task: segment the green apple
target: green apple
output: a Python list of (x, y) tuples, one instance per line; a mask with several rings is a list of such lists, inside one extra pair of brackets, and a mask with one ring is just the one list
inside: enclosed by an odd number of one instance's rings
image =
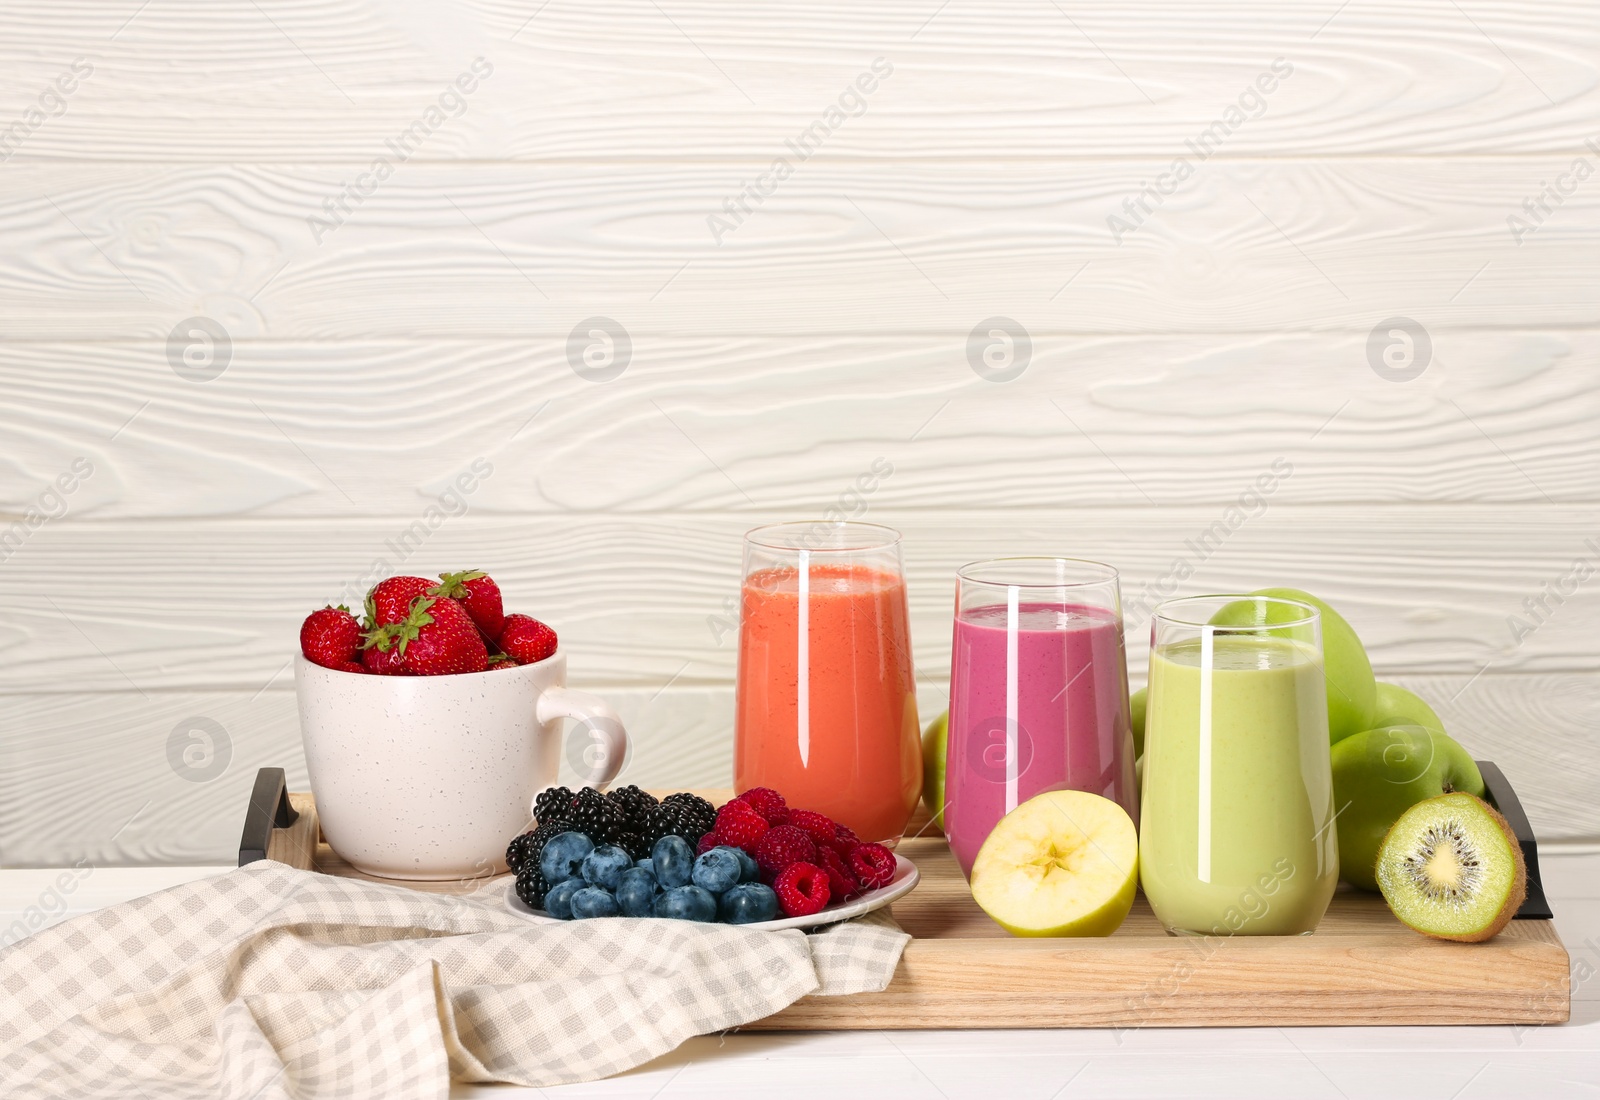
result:
[(922, 736), (923, 773), (922, 788), (922, 798), (936, 826), (943, 831), (943, 812), (945, 796), (948, 746), (948, 710), (929, 723)]
[(1134, 823), (1118, 804), (1098, 795), (1077, 791), (1049, 791), (1024, 802), (997, 823), (974, 860), (970, 883), (974, 899), (1000, 926), (1017, 936), (1050, 937), (1108, 936), (1120, 926), (1132, 907), (1138, 876), (1138, 843)]
[(1414, 725), (1436, 730), (1443, 731), (1445, 726), (1430, 705), (1415, 694), (1400, 686), (1379, 681), (1376, 685), (1376, 697), (1374, 727), (1398, 725)]
[(1469, 752), (1441, 731), (1416, 725), (1392, 725), (1358, 733), (1332, 746), (1331, 757), (1341, 875), (1348, 883), (1366, 890), (1378, 890), (1375, 869), (1378, 852), (1386, 834), (1403, 813), (1420, 801), (1456, 790), (1483, 797), (1483, 779)]
[[(1376, 683), (1367, 654), (1355, 631), (1332, 607), (1306, 592), (1290, 588), (1268, 588), (1258, 590), (1251, 595), (1298, 601), (1315, 607), (1320, 611), (1328, 710), (1330, 744), (1334, 744), (1354, 734), (1375, 727)], [(1211, 622), (1232, 625), (1266, 625), (1257, 622), (1259, 605), (1242, 601), (1224, 608)], [(1268, 605), (1265, 623), (1288, 621), (1290, 609)]]
[(1130, 719), (1136, 759), (1142, 757), (1144, 750), (1148, 692), (1148, 688), (1142, 688), (1130, 695)]

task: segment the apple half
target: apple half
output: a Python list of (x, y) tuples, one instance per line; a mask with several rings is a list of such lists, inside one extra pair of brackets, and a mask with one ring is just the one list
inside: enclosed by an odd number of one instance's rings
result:
[(1098, 795), (1076, 791), (1051, 791), (1028, 800), (1002, 818), (984, 842), (974, 862), (970, 882), (974, 900), (994, 920), (1013, 935), (1040, 937), (1108, 936), (1118, 928), (1131, 909), (1138, 879), (1138, 843), (1134, 824), (1119, 804)]

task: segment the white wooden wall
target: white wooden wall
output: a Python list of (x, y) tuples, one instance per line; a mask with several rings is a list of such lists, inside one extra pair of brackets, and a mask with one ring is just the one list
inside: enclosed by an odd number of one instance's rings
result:
[[(574, 0), (25, 0), (0, 13), (0, 134), (0, 263), (0, 507), (26, 534), (0, 553), (0, 861), (222, 861), (233, 850), (253, 769), (282, 764), (304, 783), (287, 661), (306, 610), (359, 589), (376, 559), (416, 573), (479, 566), (562, 634), (577, 682), (615, 697), (637, 741), (629, 781), (702, 786), (728, 781), (734, 637), (723, 618), (737, 588), (741, 530), (843, 505), (904, 530), (924, 709), (943, 707), (953, 568), (978, 556), (1045, 551), (1102, 558), (1121, 567), (1130, 606), (1182, 556), (1195, 568), (1182, 593), (1287, 583), (1339, 605), (1367, 640), (1378, 672), (1424, 690), (1468, 748), (1506, 768), (1545, 838), (1599, 837), (1600, 569), (1519, 639), (1508, 623), (1600, 545), (1600, 4), (1487, 0), (1125, 2)], [(968, 365), (968, 332), (993, 315), (1015, 319), (1033, 343), (1023, 375), (997, 384)], [(568, 366), (568, 334), (595, 315), (625, 327), (633, 354), (620, 378), (588, 382)], [(1368, 333), (1394, 315), (1424, 326), (1433, 355), (1417, 379), (1391, 382), (1369, 365)], [(211, 381), (186, 381), (169, 365), (169, 332), (193, 316), (210, 317), (232, 341), (226, 369)], [(476, 459), (493, 471), (403, 564), (386, 549)], [(1204, 561), (1187, 548), (1278, 458), (1294, 472)], [(1106, 220), (1185, 155), (1195, 171), (1120, 243)], [(168, 740), (196, 715), (226, 731), (226, 766), (173, 766)], [(876, 86), (803, 162), (786, 147), (881, 58)], [(403, 163), (385, 150), (482, 58), (483, 76)], [(718, 243), (707, 220), (783, 155), (793, 171)], [(334, 225), (326, 208), (382, 155), (398, 163)], [(34, 528), (26, 513), (77, 460), (93, 470)], [(1204, 162), (1188, 148), (1243, 95), (1248, 112)], [(1132, 607), (1131, 665), (1143, 679), (1145, 617)], [(859, 498), (846, 495), (879, 458), (894, 469)], [(1251, 98), (1276, 61), (1292, 73)]]

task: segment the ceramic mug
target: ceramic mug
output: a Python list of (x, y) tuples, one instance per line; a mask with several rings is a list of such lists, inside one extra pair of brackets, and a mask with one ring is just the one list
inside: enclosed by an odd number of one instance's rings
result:
[(422, 677), (365, 675), (327, 669), (295, 656), (296, 695), (304, 749), (322, 833), (334, 851), (359, 871), (384, 878), (438, 880), (485, 877), (506, 871), (505, 849), (510, 839), (529, 828), (534, 797), (557, 781), (563, 718), (578, 722), (588, 739), (575, 763), (585, 784), (602, 789), (615, 778), (625, 758), (628, 738), (614, 710), (598, 697), (566, 687), (566, 658), (560, 651), (535, 664), (478, 673)]

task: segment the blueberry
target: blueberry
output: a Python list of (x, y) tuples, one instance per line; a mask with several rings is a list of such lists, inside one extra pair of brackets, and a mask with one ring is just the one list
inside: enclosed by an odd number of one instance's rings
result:
[(739, 882), (757, 882), (760, 877), (760, 868), (754, 857), (740, 848), (728, 846), (719, 846), (720, 850), (732, 851), (738, 859), (741, 870)]
[(616, 892), (616, 899), (622, 916), (633, 917), (648, 917), (653, 915), (653, 906), (658, 890), (654, 874), (647, 868), (636, 866), (622, 873)]
[(595, 849), (592, 842), (585, 834), (569, 831), (554, 836), (546, 844), (540, 859), (540, 870), (550, 884), (554, 885), (579, 875), (584, 860)]
[(652, 915), (659, 917), (705, 922), (714, 922), (717, 914), (717, 902), (714, 896), (699, 886), (689, 885), (670, 889), (655, 899)]
[(636, 861), (635, 866), (641, 868), (649, 870), (654, 878), (654, 864), (651, 858), (646, 857)]
[(545, 912), (552, 917), (563, 920), (573, 919), (571, 904), (572, 896), (587, 885), (580, 878), (569, 878), (551, 888), (545, 898)]
[(622, 873), (632, 867), (632, 860), (624, 849), (608, 844), (596, 848), (584, 858), (581, 868), (582, 877), (590, 884), (600, 886), (609, 891), (615, 891)]
[(742, 864), (729, 848), (719, 847), (707, 851), (698, 857), (693, 865), (692, 874), (693, 883), (713, 894), (721, 894), (740, 882), (742, 875)]
[(656, 876), (661, 885), (667, 890), (685, 886), (691, 881), (695, 855), (693, 850), (684, 838), (674, 835), (667, 835), (657, 841), (652, 851), (652, 860)]
[(619, 914), (618, 902), (611, 892), (599, 886), (590, 885), (578, 889), (571, 895), (570, 908), (573, 919), (585, 919), (601, 917), (613, 917)]
[(768, 886), (758, 883), (745, 883), (734, 886), (721, 896), (717, 918), (726, 923), (733, 924), (747, 924), (774, 920), (778, 915), (779, 906), (775, 892)]

